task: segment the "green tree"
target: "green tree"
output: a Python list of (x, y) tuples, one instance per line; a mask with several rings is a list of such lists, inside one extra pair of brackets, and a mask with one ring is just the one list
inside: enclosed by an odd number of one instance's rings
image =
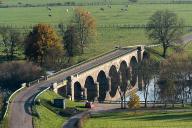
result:
[(153, 14), (149, 20), (148, 25), (146, 26), (148, 26), (146, 30), (148, 35), (150, 39), (152, 39), (156, 42), (154, 43), (158, 43), (162, 44), (163, 48), (163, 52), (162, 56), (165, 57), (166, 57), (166, 53), (168, 48), (175, 43), (176, 43), (179, 41), (183, 31), (183, 20), (178, 18), (178, 16), (174, 13), (167, 10), (161, 10), (163, 11), (158, 11)]
[(67, 56), (72, 57), (75, 55), (78, 55), (76, 54), (80, 53), (80, 47), (78, 43), (77, 34), (77, 32), (74, 26), (72, 25), (70, 25), (65, 32), (64, 39), (64, 48), (66, 49), (67, 55)]
[(5, 27), (4, 27), (0, 29), (0, 34), (2, 38), (2, 39), (1, 43), (4, 49), (3, 51), (6, 55), (7, 60), (13, 60), (16, 54), (16, 53), (19, 49), (21, 45), (20, 45), (22, 41), (22, 40), (20, 32), (15, 30), (11, 28)]
[(93, 41), (93, 40), (96, 35), (96, 22), (94, 18), (93, 17), (90, 12), (87, 11), (82, 8), (81, 9), (80, 7), (75, 9), (75, 13), (73, 21), (72, 21), (75, 27), (77, 35), (78, 43), (81, 49), (81, 53), (84, 53), (84, 49), (88, 43), (89, 42)]
[(138, 95), (137, 96), (136, 91), (132, 91), (130, 95), (129, 102), (128, 103), (128, 107), (132, 109), (136, 109), (140, 107), (140, 99)]
[(63, 47), (59, 38), (57, 34), (51, 26), (44, 24), (39, 24), (35, 26), (34, 25), (33, 29), (28, 35), (25, 41), (25, 54), (28, 60), (31, 60), (42, 65), (46, 60), (46, 59), (51, 57), (53, 59), (63, 52)]

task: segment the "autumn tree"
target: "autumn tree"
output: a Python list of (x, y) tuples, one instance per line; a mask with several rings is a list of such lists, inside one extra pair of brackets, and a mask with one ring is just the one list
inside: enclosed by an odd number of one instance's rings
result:
[(161, 10), (163, 11), (158, 11), (156, 12), (151, 16), (147, 25), (148, 26), (146, 29), (148, 35), (150, 39), (154, 40), (156, 42), (154, 43), (162, 44), (163, 48), (163, 52), (162, 56), (165, 57), (166, 57), (167, 50), (170, 46), (175, 45), (173, 44), (179, 41), (183, 32), (183, 20), (178, 18), (178, 16), (174, 13), (170, 11), (166, 10)]
[(130, 95), (130, 97), (128, 103), (128, 107), (131, 108), (136, 109), (140, 107), (140, 99), (138, 95), (137, 96), (136, 91), (132, 91)]
[(57, 34), (51, 26), (44, 24), (39, 24), (35, 26), (34, 25), (33, 29), (28, 35), (25, 41), (25, 54), (28, 60), (33, 61), (42, 65), (48, 58), (52, 58), (53, 60), (63, 52), (63, 47), (59, 38)]
[(76, 31), (77, 40), (79, 45), (81, 49), (81, 53), (84, 53), (84, 49), (89, 42), (93, 41), (93, 40), (96, 35), (96, 24), (95, 20), (91, 14), (91, 13), (82, 8), (78, 7), (80, 8), (76, 8), (75, 11), (74, 18), (72, 22), (75, 27)]
[(16, 53), (19, 49), (21, 45), (22, 40), (20, 32), (15, 30), (12, 28), (6, 27), (4, 27), (0, 29), (0, 36), (2, 37), (2, 41), (0, 42), (2, 45), (4, 49), (3, 50), (4, 54), (6, 54), (7, 61), (8, 60), (13, 60), (16, 54)]

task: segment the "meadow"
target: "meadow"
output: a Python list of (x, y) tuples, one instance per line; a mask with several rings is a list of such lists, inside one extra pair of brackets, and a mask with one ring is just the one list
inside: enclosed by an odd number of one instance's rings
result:
[(85, 124), (84, 128), (128, 128), (126, 127), (133, 128), (191, 128), (192, 124), (191, 119), (192, 121), (192, 113), (190, 112), (135, 112), (113, 112), (109, 113), (102, 113), (93, 115), (90, 119), (89, 118)]
[[(189, 16), (192, 15), (192, 4), (147, 4), (147, 3), (155, 1), (149, 0), (140, 0), (135, 4), (130, 4), (127, 8), (125, 4), (120, 3), (123, 2), (127, 2), (127, 0), (122, 0), (118, 1), (116, 0), (112, 0), (112, 2), (118, 2), (120, 5), (112, 5), (110, 9), (107, 5), (93, 6), (82, 6), (87, 10), (93, 15), (96, 21), (98, 27), (97, 30), (97, 36), (94, 42), (90, 42), (88, 46), (85, 49), (85, 53), (81, 56), (75, 56), (75, 62), (79, 62), (93, 57), (97, 55), (111, 50), (118, 46), (125, 46), (143, 44), (150, 44), (154, 41), (149, 40), (146, 33), (144, 28), (137, 28), (133, 29), (121, 27), (113, 27), (113, 25), (119, 25), (123, 24), (128, 25), (144, 25), (148, 22), (150, 17), (155, 11), (168, 9), (176, 13), (179, 17), (184, 19), (186, 25), (192, 26), (192, 17)], [(55, 6), (51, 7), (51, 16), (49, 16), (49, 11), (47, 6), (42, 7), (18, 7), (4, 8), (0, 8), (0, 26), (4, 26), (8, 25), (14, 27), (23, 28), (18, 30), (28, 32), (34, 24), (43, 23), (51, 24), (58, 31), (59, 31), (57, 27), (59, 23), (63, 23), (68, 25), (73, 17), (74, 6)], [(39, 4), (48, 3), (53, 1), (49, 0), (40, 0), (42, 1), (34, 0), (3, 0), (4, 4), (16, 4), (21, 1), (32, 4), (34, 3)], [(102, 2), (106, 0), (77, 0), (74, 2)], [(156, 2), (162, 3), (167, 2), (164, 0), (156, 0)], [(57, 0), (53, 2), (65, 2), (68, 0)], [(186, 33), (190, 32), (192, 28), (188, 28), (185, 32)], [(0, 48), (0, 53), (2, 53), (3, 48)], [(25, 56), (20, 55), (19, 59)], [(128, 11), (122, 10), (121, 9), (128, 9)], [(107, 29), (106, 26), (111, 26)], [(106, 27), (100, 27), (104, 25)], [(104, 11), (101, 10), (103, 7)], [(142, 2), (146, 4), (141, 4)]]
[[(116, 4), (123, 3), (128, 3), (128, 0), (54, 0), (54, 2), (51, 0), (1, 0), (2, 2), (2, 4), (7, 5), (11, 5), (26, 4), (35, 4), (33, 5), (41, 4), (54, 3), (58, 3), (73, 2), (77, 4), (80, 3), (106, 3)], [(184, 1), (182, 0), (138, 0), (138, 3), (167, 3), (171, 2)], [(188, 1), (192, 1), (192, 0), (186, 0)]]
[[(126, 9), (125, 5), (112, 5), (112, 8), (107, 7), (106, 5), (100, 6), (84, 6), (82, 7), (89, 11), (93, 15), (96, 20), (98, 26), (101, 25), (126, 24), (131, 25), (141, 25), (146, 24), (149, 20), (149, 18), (155, 11), (160, 10), (165, 10), (167, 9), (176, 13), (179, 17), (184, 19), (186, 25), (192, 25), (192, 17), (189, 16), (192, 15), (192, 4), (133, 4), (128, 6), (128, 11), (123, 11), (120, 9)], [(29, 7), (7, 8), (0, 8), (0, 25), (13, 25), (22, 27), (23, 26), (30, 26), (39, 23), (46, 23), (54, 25), (56, 25), (61, 22), (66, 23), (64, 24), (69, 24), (73, 16), (73, 9), (76, 7), (70, 6), (59, 6), (55, 7), (51, 7), (52, 11), (51, 12), (51, 18), (49, 15), (49, 10), (45, 7)], [(104, 8), (104, 11), (100, 10), (100, 8)], [(68, 12), (65, 10), (68, 9)]]

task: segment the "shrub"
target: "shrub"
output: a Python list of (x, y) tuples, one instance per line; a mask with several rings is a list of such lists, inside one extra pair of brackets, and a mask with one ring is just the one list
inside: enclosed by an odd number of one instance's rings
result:
[(40, 76), (44, 75), (44, 71), (38, 66), (31, 63), (32, 62), (18, 61), (13, 61), (11, 62), (7, 62), (0, 64), (0, 85), (2, 88), (12, 90), (12, 91), (17, 89), (22, 86), (20, 85), (23, 83), (32, 81), (40, 77)]
[(128, 103), (128, 107), (131, 108), (136, 109), (140, 107), (140, 99), (138, 95), (137, 95), (135, 91), (132, 91), (130, 95), (130, 101)]

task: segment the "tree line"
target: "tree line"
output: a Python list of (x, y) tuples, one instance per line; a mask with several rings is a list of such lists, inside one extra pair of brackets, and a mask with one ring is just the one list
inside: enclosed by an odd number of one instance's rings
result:
[[(176, 52), (160, 62), (155, 62), (152, 58), (144, 59), (141, 63), (141, 65), (136, 68), (137, 72), (142, 78), (142, 85), (143, 83), (142, 89), (141, 89), (143, 93), (144, 105), (145, 108), (150, 107), (160, 107), (158, 105), (165, 108), (175, 108), (177, 103), (177, 107), (178, 107), (178, 103), (181, 107), (185, 107), (186, 103), (192, 105), (192, 56), (188, 55), (186, 52), (182, 51), (176, 51)], [(135, 91), (134, 91), (130, 93), (130, 100), (128, 103), (129, 108), (136, 108), (140, 107), (140, 99), (136, 93)], [(122, 99), (121, 102), (121, 108), (126, 108), (126, 104), (124, 95), (120, 95)], [(125, 85), (127, 84), (120, 84), (120, 87), (132, 88), (131, 84)], [(154, 99), (151, 101), (150, 99), (150, 106), (149, 105), (149, 98)], [(127, 91), (129, 91), (124, 89), (124, 93), (123, 94), (127, 93)]]
[(89, 42), (93, 41), (94, 37), (95, 35), (96, 37), (96, 24), (95, 20), (90, 13), (82, 8), (76, 8), (74, 14), (73, 18), (67, 27), (66, 29), (65, 24), (62, 23), (58, 25), (59, 30), (60, 29), (59, 33), (56, 32), (53, 27), (47, 24), (40, 24), (33, 26), (32, 31), (23, 35), (18, 31), (9, 27), (4, 27), (0, 29), (0, 34), (2, 38), (1, 44), (3, 47), (3, 51), (2, 51), (6, 56), (6, 60), (13, 60), (15, 56), (15, 55), (19, 48), (23, 49), (25, 55), (28, 60), (32, 61), (41, 65), (46, 61), (48, 57), (53, 59), (55, 57), (60, 57), (58, 56), (64, 54), (68, 57), (71, 57), (78, 54), (82, 54), (84, 53), (84, 49), (87, 45)]
[[(0, 79), (1, 83), (0, 87), (11, 89), (13, 90), (19, 87), (21, 83), (27, 81), (34, 80), (34, 75), (39, 77), (45, 73), (41, 72), (46, 70), (43, 69), (54, 69), (52, 70), (63, 68), (62, 65), (67, 66), (71, 65), (71, 58), (77, 55), (80, 55), (84, 53), (84, 50), (90, 42), (94, 42), (94, 39), (96, 35), (96, 24), (95, 20), (91, 14), (91, 13), (82, 8), (76, 8), (72, 19), (70, 24), (68, 25), (67, 29), (63, 27), (64, 25), (63, 23), (59, 24), (60, 33), (56, 32), (53, 27), (47, 24), (38, 24), (34, 26), (30, 32), (26, 34), (22, 34), (18, 31), (14, 29), (8, 27), (0, 28), (0, 34), (1, 56), (0, 58), (9, 62), (0, 64), (0, 68), (3, 68), (0, 71), (1, 78)], [(24, 60), (18, 61), (19, 58), (18, 54), (20, 53), (22, 56), (24, 52)], [(62, 60), (68, 60), (64, 62)], [(24, 76), (23, 74), (28, 74)], [(22, 79), (19, 78), (22, 77)]]

